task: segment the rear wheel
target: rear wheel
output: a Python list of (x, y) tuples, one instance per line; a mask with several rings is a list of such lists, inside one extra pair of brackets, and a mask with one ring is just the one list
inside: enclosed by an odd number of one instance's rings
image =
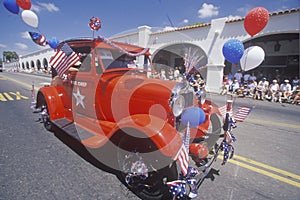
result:
[[(172, 160), (168, 159), (161, 155), (159, 151), (153, 143), (150, 138), (139, 138), (127, 135), (126, 135), (121, 138), (119, 145), (119, 149), (117, 153), (118, 163), (120, 168), (120, 172), (118, 178), (135, 194), (142, 199), (152, 200), (169, 199), (173, 199), (165, 182), (176, 180), (178, 179), (178, 175), (177, 170), (176, 163), (172, 163)], [(170, 162), (172, 164), (169, 166)]]

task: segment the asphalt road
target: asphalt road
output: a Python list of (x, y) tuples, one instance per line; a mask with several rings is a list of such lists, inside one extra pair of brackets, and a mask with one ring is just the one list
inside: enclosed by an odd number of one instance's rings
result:
[[(9, 199), (13, 200), (24, 199), (99, 199), (103, 200), (114, 199), (138, 199), (123, 185), (119, 181), (115, 175), (89, 157), (84, 148), (61, 132), (51, 133), (45, 130), (42, 124), (37, 121), (38, 115), (33, 113), (30, 109), (31, 101), (31, 86), (33, 81), (36, 89), (51, 80), (46, 77), (15, 73), (5, 73), (0, 73), (0, 200)], [(235, 157), (224, 166), (220, 165), (221, 159), (217, 160), (213, 169), (199, 189), (199, 196), (195, 199), (223, 199), (234, 200), (249, 199), (300, 200), (300, 155), (299, 151), (300, 135), (300, 106), (257, 101), (248, 98), (234, 99), (234, 109), (242, 105), (249, 106), (253, 108), (251, 113), (245, 122), (236, 124), (239, 126), (233, 132), (237, 138), (235, 145)], [(228, 97), (211, 94), (210, 98), (219, 105), (223, 105)]]

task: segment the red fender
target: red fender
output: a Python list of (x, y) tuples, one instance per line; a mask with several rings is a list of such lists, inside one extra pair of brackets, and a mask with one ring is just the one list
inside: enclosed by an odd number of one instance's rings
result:
[[(129, 128), (135, 129), (145, 134), (145, 137), (150, 138), (161, 152), (163, 154), (170, 157), (174, 158), (182, 145), (182, 136), (178, 133), (176, 129), (164, 120), (155, 116), (147, 114), (137, 114), (124, 118), (118, 122), (117, 122), (115, 127), (113, 128), (112, 133), (116, 133), (120, 129), (125, 130)], [(125, 133), (134, 136), (136, 136), (131, 133)], [(135, 137), (142, 137), (140, 135)]]
[(50, 120), (54, 120), (65, 117), (65, 108), (63, 100), (62, 101), (63, 96), (66, 96), (67, 94), (62, 86), (50, 86), (46, 87), (43, 87), (39, 89), (37, 97), (37, 107), (39, 106), (41, 102), (41, 96), (44, 96), (45, 100), (47, 104), (50, 117)]

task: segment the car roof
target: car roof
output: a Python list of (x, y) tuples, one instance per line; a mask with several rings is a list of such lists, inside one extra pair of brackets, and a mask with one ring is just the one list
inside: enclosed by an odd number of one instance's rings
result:
[[(102, 38), (98, 37), (99, 38), (79, 38), (69, 39), (62, 42), (58, 45), (59, 49), (64, 43), (68, 43), (68, 45), (72, 48), (74, 48), (84, 46), (96, 47), (101, 48), (112, 49), (116, 49), (115, 45), (116, 46), (120, 47), (124, 50), (129, 52), (138, 53), (139, 53), (146, 49), (144, 48), (139, 46), (126, 43), (118, 42), (110, 40), (109, 43), (105, 42), (104, 41)], [(149, 49), (148, 49), (145, 54), (146, 55), (150, 55)]]

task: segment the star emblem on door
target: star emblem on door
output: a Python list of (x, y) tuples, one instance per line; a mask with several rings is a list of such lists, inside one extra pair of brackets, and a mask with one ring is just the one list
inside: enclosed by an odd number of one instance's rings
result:
[(74, 91), (73, 94), (76, 99), (76, 106), (78, 106), (80, 104), (83, 109), (85, 109), (85, 106), (83, 101), (85, 97), (86, 96), (81, 95), (80, 91), (78, 88), (76, 94)]

